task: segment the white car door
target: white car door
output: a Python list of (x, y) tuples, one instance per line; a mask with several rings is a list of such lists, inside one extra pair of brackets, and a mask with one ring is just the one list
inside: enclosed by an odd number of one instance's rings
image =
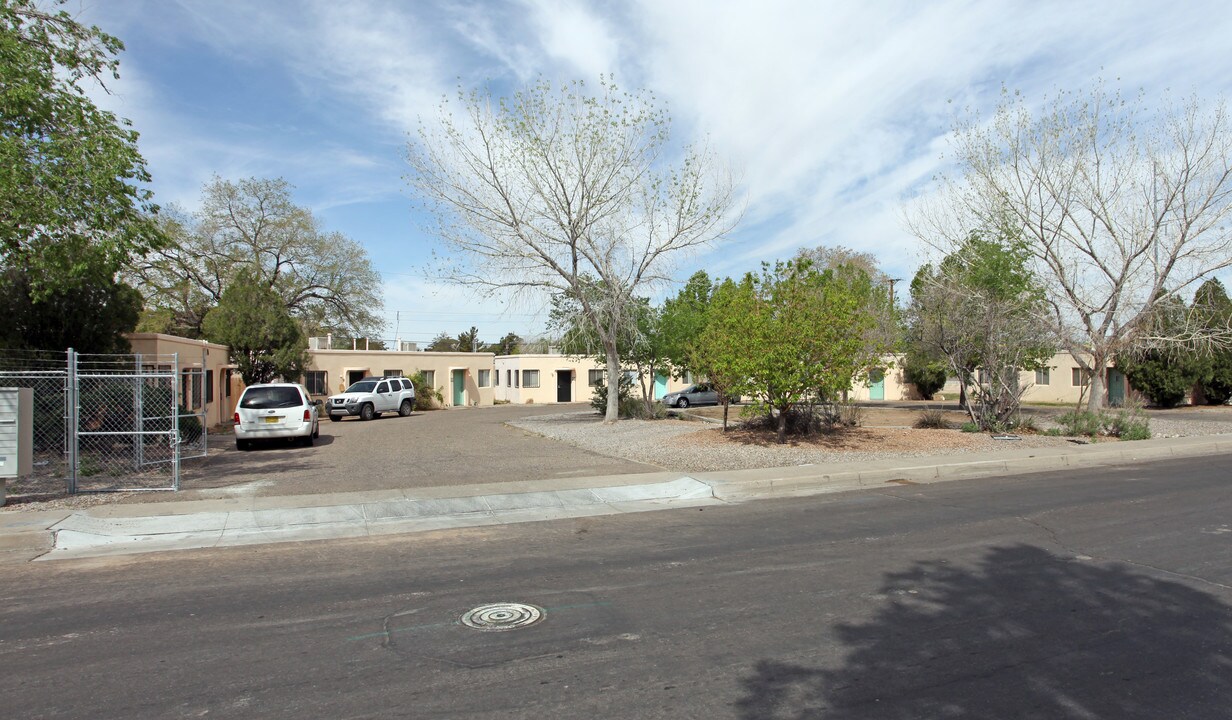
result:
[(389, 412), (397, 409), (396, 405), (397, 393), (393, 392), (388, 381), (381, 381), (378, 385), (375, 391), (375, 409), (379, 412)]

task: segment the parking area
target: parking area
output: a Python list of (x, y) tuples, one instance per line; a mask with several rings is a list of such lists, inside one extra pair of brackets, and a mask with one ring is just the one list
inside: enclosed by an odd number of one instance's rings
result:
[(406, 418), (391, 414), (366, 422), (351, 418), (340, 422), (321, 421), (321, 435), (312, 449), (276, 442), (251, 451), (237, 451), (231, 435), (211, 435), (208, 459), (185, 464), (181, 493), (147, 493), (128, 501), (185, 500), (206, 497), (291, 495), (502, 482), (660, 471), (656, 466), (604, 456), (503, 424), (509, 419), (587, 408), (583, 403), (570, 406), (503, 406), (418, 412)]

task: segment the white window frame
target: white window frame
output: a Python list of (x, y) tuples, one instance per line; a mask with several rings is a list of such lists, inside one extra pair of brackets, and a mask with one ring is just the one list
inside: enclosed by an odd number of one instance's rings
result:
[(588, 387), (600, 387), (604, 385), (605, 370), (601, 369), (590, 369), (588, 372)]
[[(540, 371), (536, 369), (527, 369), (522, 371), (522, 387), (531, 388), (536, 388), (540, 387)], [(533, 385), (531, 380), (533, 377)]]
[(487, 369), (479, 369), (477, 375), (477, 382), (479, 388), (490, 387), (490, 375), (491, 371)]

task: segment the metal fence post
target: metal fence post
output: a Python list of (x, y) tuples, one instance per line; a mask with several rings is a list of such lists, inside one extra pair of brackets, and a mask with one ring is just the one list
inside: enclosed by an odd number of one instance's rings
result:
[(68, 493), (73, 494), (77, 492), (78, 476), (78, 425), (79, 405), (77, 371), (77, 355), (72, 348), (67, 348), (66, 405), (67, 412), (66, 425), (66, 451), (69, 469), (67, 488)]
[(145, 438), (143, 433), (144, 429), (144, 384), (142, 354), (135, 354), (134, 409), (134, 427), (136, 434), (134, 441), (133, 467), (135, 472), (139, 472), (144, 464), (144, 446)]

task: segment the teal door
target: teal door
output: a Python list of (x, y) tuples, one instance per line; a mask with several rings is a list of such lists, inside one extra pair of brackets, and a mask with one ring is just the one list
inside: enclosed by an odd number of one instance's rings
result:
[(653, 397), (657, 400), (662, 398), (667, 392), (668, 379), (665, 375), (656, 373), (655, 378)]
[(871, 370), (869, 375), (870, 387), (870, 400), (885, 400), (885, 384), (884, 371), (880, 369)]
[(1110, 368), (1107, 372), (1108, 402), (1110, 406), (1119, 407), (1124, 405), (1125, 399), (1125, 377), (1123, 373), (1118, 370)]
[(454, 406), (461, 406), (465, 405), (465, 370), (452, 370), (452, 397)]

